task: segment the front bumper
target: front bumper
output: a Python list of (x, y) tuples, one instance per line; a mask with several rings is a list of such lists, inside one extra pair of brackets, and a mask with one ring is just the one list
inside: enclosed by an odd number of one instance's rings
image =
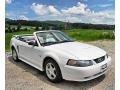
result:
[[(83, 67), (77, 67), (66, 65), (63, 67), (61, 71), (62, 71), (62, 73), (63, 79), (73, 81), (87, 81), (98, 77), (104, 74), (105, 74), (111, 63), (111, 57), (108, 57), (107, 59), (100, 63), (92, 65), (93, 66)], [(108, 66), (103, 68), (103, 66), (104, 66), (106, 65)]]

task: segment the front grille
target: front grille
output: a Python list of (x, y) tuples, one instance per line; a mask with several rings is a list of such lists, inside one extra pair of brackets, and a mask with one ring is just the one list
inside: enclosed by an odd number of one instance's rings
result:
[(105, 56), (103, 56), (101, 57), (93, 60), (97, 63), (99, 63), (105, 60)]

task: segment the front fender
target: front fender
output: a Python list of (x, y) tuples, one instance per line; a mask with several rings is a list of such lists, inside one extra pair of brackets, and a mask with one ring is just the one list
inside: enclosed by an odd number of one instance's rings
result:
[[(60, 67), (59, 63), (60, 65), (60, 60), (58, 56), (59, 55), (57, 55), (54, 53), (49, 52), (45, 53), (42, 57), (42, 67), (44, 62), (44, 61), (46, 57), (49, 57), (56, 61), (56, 62)], [(43, 71), (43, 66), (42, 69)]]

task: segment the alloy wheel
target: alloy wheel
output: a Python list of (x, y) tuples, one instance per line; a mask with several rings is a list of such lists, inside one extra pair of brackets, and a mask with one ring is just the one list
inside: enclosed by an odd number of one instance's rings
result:
[(52, 80), (56, 78), (56, 74), (57, 75), (55, 66), (51, 63), (47, 63), (46, 68), (46, 73), (48, 77), (48, 78), (52, 79)]

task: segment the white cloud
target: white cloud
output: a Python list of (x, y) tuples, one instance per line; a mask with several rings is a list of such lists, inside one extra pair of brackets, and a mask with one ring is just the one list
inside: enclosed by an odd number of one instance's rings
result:
[(105, 10), (103, 11), (95, 12), (93, 11), (87, 15), (88, 17), (95, 18), (100, 18), (98, 19), (105, 18), (114, 19), (114, 11), (108, 10), (110, 11)]
[(85, 14), (82, 19), (82, 20), (86, 22), (86, 23), (90, 23), (101, 24), (114, 24), (115, 23), (114, 19), (115, 19), (114, 15), (114, 11), (112, 10), (105, 10), (107, 11), (103, 10), (105, 11), (93, 12), (91, 13), (85, 16)]
[[(70, 21), (71, 22), (84, 22), (84, 21), (89, 23), (93, 22), (91, 23), (103, 23), (101, 22), (105, 23), (103, 22), (110, 23), (114, 23), (114, 10), (108, 10), (98, 11), (94, 12), (96, 11), (90, 9), (87, 5), (88, 4), (86, 4), (79, 2), (74, 6), (70, 7), (66, 9), (62, 9), (60, 10), (56, 9), (53, 5), (45, 5), (33, 3), (31, 7), (31, 8), (36, 14), (41, 16), (42, 15), (47, 15), (47, 17), (50, 16), (57, 16), (56, 19), (56, 20), (60, 20), (65, 21), (66, 19)], [(109, 5), (105, 4), (107, 5), (103, 5), (100, 7), (104, 7), (111, 6)], [(52, 19), (51, 17), (50, 19)], [(88, 19), (90, 20), (87, 20)]]
[(66, 20), (65, 21), (73, 23), (80, 22), (81, 22), (80, 18), (76, 17), (66, 17)]
[(90, 10), (90, 9), (86, 7), (88, 6), (80, 2), (78, 2), (76, 6), (71, 7), (67, 9), (62, 9), (61, 11), (65, 14), (76, 14), (74, 15), (79, 14), (77, 15), (81, 14), (85, 14), (91, 11)]
[(48, 12), (47, 9), (46, 5), (42, 5), (34, 3), (33, 3), (31, 7), (32, 10), (38, 15), (43, 15), (47, 13)]
[(92, 20), (91, 18), (91, 23), (96, 24), (112, 24), (110, 25), (114, 24), (114, 19), (108, 20), (109, 19), (105, 19), (93, 18)]
[(112, 6), (112, 4), (101, 4), (103, 5), (98, 5), (98, 7), (104, 8)]
[(17, 18), (19, 18), (19, 20), (29, 20), (28, 17), (24, 16), (25, 15), (21, 15)]
[(112, 6), (112, 3), (109, 3), (105, 4), (97, 4), (92, 6), (92, 8), (104, 8), (104, 9)]
[(82, 1), (87, 2), (89, 0), (79, 0)]
[[(92, 18), (101, 18), (99, 19), (104, 18), (109, 18), (113, 19), (114, 17), (114, 12), (111, 12), (111, 10), (107, 11), (106, 10), (102, 11), (98, 11), (96, 12), (92, 10), (89, 9), (88, 6), (83, 3), (79, 2), (78, 1), (77, 5), (74, 6), (67, 9), (60, 10), (64, 13), (62, 14), (75, 15), (80, 15), (81, 17), (81, 15)], [(107, 5), (103, 5), (100, 7), (106, 7), (111, 5), (109, 4), (105, 4)]]
[(5, 14), (6, 18), (8, 16), (10, 16), (10, 14), (6, 12)]
[(34, 12), (38, 15), (45, 15), (46, 14), (56, 16), (60, 15), (64, 16), (67, 15), (71, 15), (75, 17), (74, 15), (81, 15), (79, 16), (83, 15), (88, 17), (92, 17), (93, 19), (93, 17), (106, 18), (114, 18), (114, 15), (110, 15), (112, 14), (110, 12), (102, 11), (97, 12), (90, 10), (86, 4), (79, 2), (78, 1), (77, 5), (76, 5), (72, 7), (70, 7), (66, 9), (62, 9), (61, 12), (57, 10), (54, 6), (50, 5), (49, 6), (40, 4), (33, 3), (31, 7)]
[(10, 4), (14, 1), (12, 0), (5, 0), (6, 5), (7, 4)]
[(54, 16), (59, 15), (60, 15), (60, 13), (54, 6), (50, 5), (51, 6), (48, 6), (49, 13), (52, 15), (56, 15)]
[[(77, 5), (61, 11), (65, 14), (71, 15), (75, 15), (79, 16), (80, 19), (81, 16), (85, 16), (84, 17), (93, 19), (93, 20), (97, 18), (98, 19), (107, 19), (105, 18), (110, 19), (114, 19), (114, 11), (112, 10), (113, 11), (109, 10), (99, 11), (95, 12), (95, 11), (89, 9), (88, 6), (83, 3), (78, 2)], [(109, 6), (111, 6), (107, 4), (102, 7)]]
[(38, 15), (43, 15), (47, 14), (54, 15), (60, 15), (60, 13), (54, 6), (50, 5), (49, 6), (40, 4), (33, 3), (31, 7), (32, 10)]
[(91, 23), (96, 24), (108, 24), (108, 22), (106, 23), (107, 22), (103, 19), (93, 18), (91, 19)]
[(94, 12), (94, 11), (88, 15), (86, 16), (93, 17), (101, 18), (105, 18), (109, 17), (109, 14), (106, 12)]

